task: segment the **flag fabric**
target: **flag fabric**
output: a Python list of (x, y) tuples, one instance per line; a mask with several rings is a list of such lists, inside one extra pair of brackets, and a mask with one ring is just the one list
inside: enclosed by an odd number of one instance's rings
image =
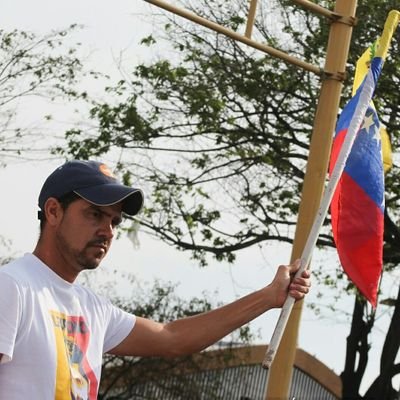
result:
[(352, 96), (354, 96), (357, 90), (365, 78), (369, 70), (370, 65), (373, 58), (375, 57), (377, 48), (379, 47), (379, 37), (372, 45), (367, 48), (357, 61), (352, 90)]
[[(384, 182), (381, 143), (379, 130), (380, 123), (374, 107), (369, 106), (365, 114), (364, 120), (358, 131), (331, 203), (332, 230), (339, 257), (344, 270), (350, 279), (374, 307), (376, 306), (377, 290), (382, 268), (383, 240)], [(348, 104), (344, 108), (338, 121), (332, 149), (329, 171), (332, 172), (348, 129), (357, 107), (361, 101), (368, 101), (368, 105), (371, 99), (363, 99), (364, 85), (369, 84), (375, 86), (383, 64), (383, 58), (375, 56), (372, 61), (369, 72)]]
[[(357, 90), (368, 72), (371, 62), (375, 55), (376, 51), (379, 46), (380, 38), (378, 38), (362, 55), (358, 60), (356, 64), (356, 68), (355, 72), (352, 95), (354, 96)], [(392, 168), (393, 164), (392, 151), (390, 139), (389, 135), (385, 126), (382, 123), (380, 127), (380, 132), (382, 144), (382, 148), (383, 162), (384, 173), (388, 172)], [(372, 100), (371, 102), (371, 107), (375, 108)]]
[[(400, 11), (393, 10), (389, 13), (381, 37), (373, 50), (367, 73), (361, 71), (356, 78), (356, 92), (343, 110), (337, 124), (331, 155), (329, 171), (333, 178), (343, 168), (331, 201), (331, 210), (332, 230), (340, 261), (344, 270), (350, 279), (371, 304), (376, 307), (378, 287), (383, 264), (384, 195), (384, 176), (380, 124), (372, 99), (374, 90), (390, 45), (391, 39), (400, 19)], [(359, 64), (366, 63), (365, 52)]]

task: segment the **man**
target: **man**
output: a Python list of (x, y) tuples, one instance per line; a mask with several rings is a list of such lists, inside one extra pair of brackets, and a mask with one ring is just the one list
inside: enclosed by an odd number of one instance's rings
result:
[(70, 161), (57, 169), (46, 179), (39, 196), (40, 237), (34, 251), (0, 269), (0, 400), (96, 399), (98, 388), (103, 354), (174, 357), (200, 351), (271, 308), (281, 307), (288, 293), (297, 300), (303, 298), (310, 286), (309, 273), (304, 271), (301, 278), (291, 279), (299, 265), (280, 266), (272, 283), (260, 290), (220, 308), (198, 315), (164, 324), (131, 315), (115, 307), (108, 301), (74, 282), (82, 270), (96, 268), (109, 250), (115, 231), (124, 213), (132, 216), (139, 212), (143, 203), (143, 193), (138, 189), (125, 186), (118, 182), (106, 165), (92, 161)]

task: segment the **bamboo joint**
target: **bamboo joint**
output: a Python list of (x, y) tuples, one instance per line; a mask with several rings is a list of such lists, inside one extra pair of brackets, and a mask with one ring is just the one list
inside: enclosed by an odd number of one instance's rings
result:
[(329, 19), (332, 21), (330, 22), (340, 23), (353, 27), (357, 25), (358, 21), (359, 20), (355, 17), (351, 16), (344, 16), (336, 13), (332, 13)]
[(324, 80), (334, 80), (338, 81), (343, 82), (347, 79), (348, 75), (348, 73), (346, 72), (332, 72), (326, 71), (324, 70), (321, 75), (321, 79)]

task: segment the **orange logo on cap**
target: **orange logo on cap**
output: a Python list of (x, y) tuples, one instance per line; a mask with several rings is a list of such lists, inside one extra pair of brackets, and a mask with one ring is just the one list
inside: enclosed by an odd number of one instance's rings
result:
[(112, 172), (108, 166), (104, 164), (102, 164), (99, 166), (99, 170), (105, 175), (112, 178), (115, 178), (114, 174)]

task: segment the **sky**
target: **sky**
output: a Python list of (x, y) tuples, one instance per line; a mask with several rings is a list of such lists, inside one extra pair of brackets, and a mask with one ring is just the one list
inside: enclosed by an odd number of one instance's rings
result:
[[(150, 56), (137, 45), (140, 39), (154, 30), (150, 19), (143, 16), (160, 11), (140, 0), (118, 1), (93, 0), (58, 2), (47, 0), (13, 0), (2, 6), (0, 25), (5, 30), (17, 28), (43, 34), (53, 29), (64, 28), (73, 23), (78, 23), (86, 26), (74, 37), (80, 41), (89, 55), (87, 63), (111, 74), (117, 73), (116, 59), (123, 50), (127, 62), (135, 65)], [(170, 248), (161, 242), (147, 237), (139, 232), (140, 248), (136, 250), (126, 236), (116, 241), (98, 274), (108, 280), (110, 271), (117, 267), (120, 273), (132, 273), (139, 282), (151, 282), (155, 279), (179, 283), (177, 294), (187, 298), (194, 295), (201, 296), (204, 291), (211, 293), (218, 292), (216, 298), (220, 301), (227, 302), (253, 291), (270, 282), (278, 265), (288, 263), (291, 248), (287, 245), (274, 245), (264, 249), (252, 248), (242, 252), (233, 266), (215, 262), (207, 268), (199, 268), (189, 255)], [(34, 249), (38, 234), (38, 222), (36, 218), (38, 193), (45, 178), (61, 163), (58, 159), (44, 162), (14, 163), (0, 170), (0, 181), (2, 185), (0, 224), (0, 235), (11, 239), (14, 256)], [(337, 373), (343, 371), (346, 340), (350, 326), (347, 320), (341, 315), (321, 319), (305, 306), (300, 327), (299, 346), (323, 362)], [(255, 320), (250, 326), (261, 332), (263, 342), (269, 342), (279, 311), (271, 311)], [(336, 254), (332, 251), (327, 253), (314, 255), (314, 262), (334, 264), (338, 262)], [(367, 381), (374, 378), (378, 367), (378, 360), (372, 355), (372, 362), (367, 374)], [(41, 112), (40, 105), (33, 103), (28, 111), (31, 116)], [(347, 306), (348, 312), (353, 308), (352, 298)], [(310, 300), (316, 301), (315, 294), (310, 293)]]

